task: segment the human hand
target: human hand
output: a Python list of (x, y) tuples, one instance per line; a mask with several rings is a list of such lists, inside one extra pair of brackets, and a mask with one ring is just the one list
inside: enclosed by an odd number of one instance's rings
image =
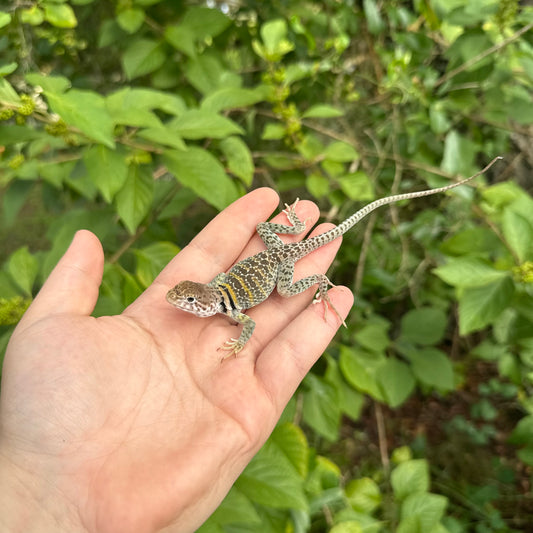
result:
[[(89, 317), (96, 302), (103, 269), (103, 251), (97, 238), (87, 230), (78, 233), (15, 330), (9, 344), (4, 363), (0, 410), (0, 524), (9, 531), (130, 532), (168, 531), (173, 533), (194, 531), (214, 511), (244, 467), (264, 443), (298, 384), (327, 346), (340, 324), (333, 312), (324, 320), (324, 307), (310, 305), (310, 291), (286, 300), (274, 293), (266, 302), (248, 312), (258, 325), (242, 353), (225, 360), (218, 348), (229, 338), (235, 336), (235, 326), (223, 315), (204, 319), (176, 310), (165, 301), (165, 294), (178, 280), (189, 279), (206, 282), (238, 261), (265, 248), (255, 233), (255, 224), (268, 218), (279, 200), (271, 189), (259, 189), (238, 200), (214, 219), (160, 274), (151, 286), (119, 316)], [(325, 272), (340, 245), (339, 239), (297, 262), (295, 280), (312, 273)], [(351, 292), (339, 286), (329, 292), (334, 304), (345, 317), (352, 303)], [(314, 204), (303, 201), (298, 204), (298, 216), (315, 223), (319, 212)], [(323, 233), (325, 225), (312, 233)], [(284, 214), (274, 220), (285, 221)]]

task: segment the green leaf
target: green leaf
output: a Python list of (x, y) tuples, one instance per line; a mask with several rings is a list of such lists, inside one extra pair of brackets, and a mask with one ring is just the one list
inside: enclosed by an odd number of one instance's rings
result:
[[(530, 205), (533, 200), (515, 183), (511, 181), (507, 181), (505, 182), (499, 183), (483, 189), (482, 193), (482, 197), (492, 208), (500, 209), (521, 200), (526, 200)], [(524, 216), (526, 214), (520, 213)]]
[(354, 147), (347, 143), (339, 141), (336, 141), (329, 144), (324, 151), (323, 155), (325, 159), (337, 162), (351, 162), (359, 159), (360, 155)]
[(179, 182), (193, 190), (199, 196), (218, 209), (222, 210), (238, 198), (238, 192), (234, 182), (226, 174), (221, 164), (210, 152), (198, 147), (189, 147), (188, 151), (180, 151), (170, 150), (165, 152), (163, 158), (164, 163), (175, 176)]
[(374, 398), (380, 401), (384, 401), (385, 397), (377, 382), (376, 375), (379, 368), (385, 361), (385, 357), (374, 354), (368, 354), (345, 346), (341, 346), (339, 365), (342, 372), (346, 380), (357, 390), (368, 393)]
[(110, 203), (117, 193), (124, 185), (128, 176), (128, 167), (125, 154), (117, 150), (111, 150), (105, 146), (101, 145), (95, 145), (86, 150), (83, 156), (83, 160), (89, 176), (96, 187), (102, 194), (106, 202)]
[(372, 200), (374, 196), (372, 184), (369, 179), (366, 173), (362, 171), (357, 171), (352, 173), (344, 175), (338, 178), (337, 179), (343, 192), (352, 200), (356, 200), (360, 201), (367, 200)]
[(235, 134), (242, 134), (243, 130), (239, 126), (229, 119), (220, 115), (206, 111), (205, 110), (188, 110), (168, 123), (168, 127), (178, 133), (182, 138), (189, 139), (216, 138), (223, 138)]
[(10, 62), (12, 63), (8, 63), (0, 64), (0, 76), (6, 76), (14, 72), (18, 67), (18, 63), (14, 62)]
[(451, 128), (451, 123), (449, 119), (445, 109), (440, 101), (435, 104), (432, 104), (429, 108), (429, 116), (431, 128), (434, 133), (438, 135), (446, 132)]
[(505, 277), (482, 287), (470, 288), (464, 290), (459, 299), (459, 318), (460, 332), (463, 336), (473, 331), (479, 330), (493, 322), (511, 302), (514, 292), (514, 285), (512, 281), (509, 277)]
[(533, 443), (533, 415), (528, 415), (521, 418), (513, 430), (509, 439), (509, 443), (517, 446), (524, 445), (529, 445)]
[(291, 463), (302, 478), (306, 479), (308, 474), (309, 464), (309, 447), (305, 435), (300, 427), (287, 422), (278, 425), (273, 432), (270, 438), (271, 442), (276, 445)]
[(154, 127), (148, 128), (138, 131), (136, 135), (141, 138), (148, 140), (161, 145), (166, 146), (180, 150), (186, 150), (187, 146), (182, 139), (176, 132), (165, 126), (161, 126), (159, 127)]
[(32, 85), (41, 87), (45, 93), (56, 93), (58, 94), (63, 93), (71, 87), (71, 81), (65, 77), (54, 75), (48, 75), (32, 72), (25, 75), (26, 81)]
[(267, 441), (261, 450), (255, 456), (235, 483), (235, 487), (253, 501), (262, 505), (282, 509), (307, 509), (307, 501), (303, 488), (303, 480), (296, 471), (291, 463), (278, 447)]
[(502, 221), (502, 228), (504, 237), (507, 243), (516, 254), (520, 262), (523, 262), (531, 256), (531, 252), (533, 240), (533, 229), (528, 220), (519, 214), (508, 208), (504, 210)]
[(445, 255), (452, 256), (457, 256), (473, 254), (489, 254), (503, 245), (491, 229), (487, 227), (473, 227), (460, 231), (444, 241), (439, 248)]
[(231, 24), (231, 19), (224, 15), (218, 8), (196, 7), (191, 7), (186, 12), (183, 18), (182, 24), (195, 35), (198, 40), (203, 40), (209, 37), (214, 37), (220, 34)]
[(0, 103), (11, 105), (20, 105), (21, 101), (17, 93), (5, 78), (0, 78)]
[(229, 170), (243, 181), (246, 186), (251, 186), (254, 173), (254, 165), (252, 157), (247, 145), (238, 137), (232, 136), (221, 141), (220, 147), (226, 158)]
[(444, 144), (444, 152), (443, 159), (441, 163), (441, 169), (451, 174), (458, 174), (467, 175), (471, 174), (476, 153), (476, 147), (472, 141), (465, 137), (460, 135), (456, 130), (451, 130), (446, 136)]
[(531, 467), (533, 466), (533, 446), (528, 446), (524, 448), (519, 450), (518, 449), (517, 456), (521, 462), (522, 461), (525, 464)]
[[(185, 187), (183, 187), (174, 194), (172, 194), (172, 197), (158, 217), (158, 220), (163, 220), (182, 215), (186, 209), (198, 199), (197, 195), (191, 190)], [(162, 184), (160, 180), (156, 181), (156, 186)], [(171, 182), (169, 185), (173, 185)]]
[(402, 462), (391, 472), (391, 483), (396, 499), (403, 500), (411, 494), (419, 492), (428, 492), (430, 485), (430, 481), (428, 464), (425, 459), (416, 459)]
[(358, 520), (346, 520), (348, 521), (343, 521), (336, 524), (330, 529), (328, 533), (364, 533), (363, 527)]
[(371, 33), (375, 35), (380, 33), (384, 29), (385, 25), (380, 13), (378, 6), (374, 0), (363, 0), (363, 7), (367, 23), (368, 29)]
[(236, 74), (228, 72), (217, 56), (205, 53), (195, 58), (191, 58), (187, 63), (185, 70), (185, 75), (190, 84), (201, 93), (205, 95), (223, 87), (238, 87), (241, 83), (241, 78)]
[(178, 246), (170, 242), (160, 241), (139, 249), (133, 250), (137, 260), (137, 264), (135, 273), (143, 288), (147, 288), (161, 271), (175, 256), (180, 250)]
[(355, 338), (360, 345), (371, 351), (379, 353), (383, 353), (390, 344), (390, 340), (388, 335), (388, 331), (390, 327), (390, 323), (385, 320), (370, 320), (355, 334)]
[(250, 89), (238, 87), (223, 87), (212, 92), (205, 97), (201, 103), (201, 109), (213, 113), (217, 113), (224, 110), (247, 107), (255, 104), (266, 99), (267, 95), (267, 89), (261, 86), (254, 89)]
[(123, 306), (128, 306), (139, 297), (143, 290), (143, 289), (134, 276), (127, 272), (121, 272), (124, 279), (122, 290), (122, 300)]
[(304, 118), (332, 118), (339, 117), (344, 115), (343, 111), (333, 106), (325, 104), (319, 104), (311, 106), (307, 111), (305, 111), (302, 116)]
[(31, 297), (32, 293), (32, 288), (38, 272), (38, 261), (29, 251), (27, 246), (24, 246), (11, 254), (7, 266), (9, 273), (16, 284), (23, 290), (25, 294)]
[(6, 124), (0, 124), (0, 145), (5, 146), (33, 140), (48, 136), (44, 133), (36, 130), (27, 126), (21, 126)]
[(367, 514), (371, 514), (381, 503), (382, 498), (380, 489), (376, 482), (372, 479), (368, 477), (363, 477), (363, 478), (351, 480), (346, 487), (346, 497), (354, 510)]
[(266, 22), (262, 25), (260, 31), (261, 37), (265, 47), (266, 55), (266, 60), (274, 60), (282, 56), (292, 50), (293, 46), (286, 38), (287, 34), (287, 25), (285, 20), (281, 19), (277, 19)]
[(208, 520), (210, 522), (221, 525), (240, 523), (246, 524), (250, 526), (261, 523), (260, 517), (255, 509), (253, 504), (247, 496), (235, 487), (232, 488), (221, 503)]
[(286, 129), (282, 124), (274, 123), (267, 123), (264, 128), (261, 137), (262, 140), (279, 140), (284, 138), (286, 134)]
[(487, 263), (479, 259), (466, 257), (449, 260), (445, 265), (436, 268), (432, 272), (444, 281), (452, 286), (468, 288), (481, 287), (506, 278), (509, 274), (504, 271), (495, 269)]
[(44, 17), (47, 22), (59, 28), (75, 28), (77, 25), (77, 20), (73, 10), (68, 4), (62, 4), (49, 2), (44, 5)]
[(308, 374), (303, 382), (308, 386), (304, 394), (303, 411), (303, 420), (319, 434), (330, 441), (334, 442), (338, 437), (341, 413), (337, 391), (335, 387), (324, 380), (319, 378), (312, 374)]
[(329, 193), (330, 189), (330, 183), (328, 179), (324, 176), (318, 173), (312, 173), (306, 177), (306, 187), (310, 194), (315, 198), (320, 198), (324, 196)]
[(98, 194), (98, 191), (96, 186), (89, 176), (86, 168), (82, 161), (78, 160), (74, 164), (71, 171), (66, 175), (63, 183), (75, 191), (88, 200), (94, 200)]
[(21, 22), (23, 23), (30, 24), (36, 26), (40, 25), (44, 20), (44, 15), (43, 10), (38, 7), (37, 5), (33, 5), (33, 6), (27, 9), (20, 10)]
[(443, 338), (446, 328), (448, 319), (446, 314), (441, 308), (423, 307), (424, 308), (415, 309), (408, 312), (402, 317), (401, 326), (401, 338), (417, 344), (426, 345), (434, 345), (440, 342)]
[(162, 122), (152, 110), (157, 106), (150, 106), (143, 102), (141, 98), (136, 102), (135, 97), (140, 92), (145, 95), (145, 90), (127, 90), (123, 91), (119, 91), (106, 98), (107, 108), (114, 123), (137, 127), (162, 127)]
[(105, 99), (109, 110), (113, 117), (126, 111), (130, 112), (141, 111), (151, 111), (155, 109), (159, 109), (169, 114), (176, 115), (182, 114), (187, 108), (186, 104), (179, 95), (171, 94), (161, 91), (144, 88), (136, 88), (126, 87), (111, 94)]
[(454, 390), (455, 386), (454, 377), (453, 366), (447, 355), (443, 352), (435, 348), (425, 348), (418, 350), (409, 350), (405, 354), (411, 363), (412, 372), (419, 381), (427, 386), (434, 387), (443, 392)]
[(7, 26), (11, 21), (12, 19), (10, 14), (2, 11), (0, 11), (0, 28)]
[(167, 58), (161, 43), (150, 39), (142, 39), (135, 40), (123, 53), (122, 60), (124, 70), (128, 79), (130, 80), (153, 72), (160, 68), (164, 63)]
[(405, 401), (413, 391), (415, 387), (415, 380), (408, 365), (403, 362), (393, 358), (390, 358), (376, 370), (376, 378), (388, 405), (393, 408), (397, 407)]
[(113, 134), (113, 123), (105, 105), (105, 100), (100, 96), (90, 91), (72, 89), (64, 94), (48, 93), (47, 96), (51, 107), (68, 125), (76, 127), (88, 137), (111, 148), (115, 146)]
[[(33, 190), (34, 184), (31, 182), (20, 180), (15, 180), (9, 184), (8, 188), (3, 190), (2, 195), (2, 222), (5, 228), (12, 226), (20, 210), (25, 203), (31, 190)], [(0, 144), (2, 144), (1, 139)]]
[(196, 55), (195, 37), (192, 30), (183, 24), (167, 25), (164, 31), (164, 37), (170, 45), (193, 59)]
[(312, 134), (306, 134), (298, 144), (297, 147), (298, 152), (307, 160), (311, 162), (323, 156), (324, 147), (320, 139), (316, 135)]
[(145, 169), (136, 165), (130, 165), (126, 182), (115, 198), (118, 213), (123, 222), (130, 234), (134, 234), (138, 226), (148, 213), (152, 204), (153, 194), (153, 179), (150, 173)]
[(339, 406), (341, 411), (353, 420), (358, 420), (361, 414), (362, 409), (364, 405), (364, 396), (349, 385), (342, 375), (337, 361), (327, 354), (325, 354), (328, 366), (324, 377), (326, 381), (334, 386), (339, 396)]
[(143, 10), (138, 8), (132, 8), (130, 7), (119, 12), (116, 18), (118, 25), (124, 30), (128, 33), (132, 34), (136, 32), (142, 25), (144, 21), (145, 14)]
[(447, 498), (440, 495), (422, 492), (418, 492), (409, 495), (403, 502), (401, 508), (401, 520), (408, 518), (416, 518), (420, 528), (419, 532), (431, 532), (433, 527), (435, 527), (442, 518), (448, 502)]

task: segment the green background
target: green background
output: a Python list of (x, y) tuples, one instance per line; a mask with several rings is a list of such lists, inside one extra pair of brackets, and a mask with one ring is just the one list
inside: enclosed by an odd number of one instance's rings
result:
[(0, 349), (4, 352), (12, 329), (79, 227), (93, 230), (102, 241), (106, 255), (105, 274), (95, 315), (119, 313), (153, 281), (158, 272), (217, 212), (254, 187), (271, 186), (289, 203), (297, 197), (316, 200), (325, 220), (338, 223), (374, 198), (444, 185), (477, 172), (498, 154), (505, 157), (470, 187), (381, 209), (347, 234), (329, 276), (337, 284), (347, 284), (357, 296), (345, 330), (341, 331), (293, 397), (272, 437), (253, 460), (201, 532), (478, 533), (521, 531), (533, 522), (533, 500), (530, 493), (533, 456), (533, 210), (531, 168), (533, 164), (533, 9), (514, 0), (310, 1), (202, 3), (158, 0), (74, 1), (43, 0), (16, 4), (0, 13)]

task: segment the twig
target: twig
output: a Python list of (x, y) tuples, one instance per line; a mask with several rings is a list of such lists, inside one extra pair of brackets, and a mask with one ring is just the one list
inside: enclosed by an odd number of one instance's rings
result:
[(386, 430), (385, 426), (383, 413), (382, 408), (380, 402), (374, 401), (375, 414), (378, 434), (380, 455), (384, 470), (387, 476), (390, 469), (390, 465), (386, 435)]
[(523, 34), (533, 28), (533, 23), (529, 23), (509, 37), (478, 54), (460, 66), (443, 75), (435, 84), (435, 88), (441, 85), (458, 74), (466, 70), (476, 63), (495, 52), (503, 48), (520, 37)]
[(373, 230), (376, 220), (376, 213), (372, 213), (367, 224), (363, 235), (363, 239), (359, 256), (356, 269), (354, 285), (355, 293), (359, 294), (361, 290), (363, 277), (364, 273), (366, 260), (371, 242), (371, 238)]

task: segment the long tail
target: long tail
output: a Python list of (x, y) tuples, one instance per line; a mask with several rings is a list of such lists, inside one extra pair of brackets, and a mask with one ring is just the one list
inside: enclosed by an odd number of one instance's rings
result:
[(304, 255), (344, 234), (366, 216), (381, 206), (399, 201), (418, 198), (444, 192), (464, 184), (484, 173), (497, 161), (504, 158), (498, 155), (485, 167), (480, 171), (468, 178), (452, 184), (438, 188), (402, 194), (395, 195), (379, 199), (372, 202), (361, 209), (334, 228), (329, 231), (306, 240), (299, 244), (305, 244), (306, 251)]

